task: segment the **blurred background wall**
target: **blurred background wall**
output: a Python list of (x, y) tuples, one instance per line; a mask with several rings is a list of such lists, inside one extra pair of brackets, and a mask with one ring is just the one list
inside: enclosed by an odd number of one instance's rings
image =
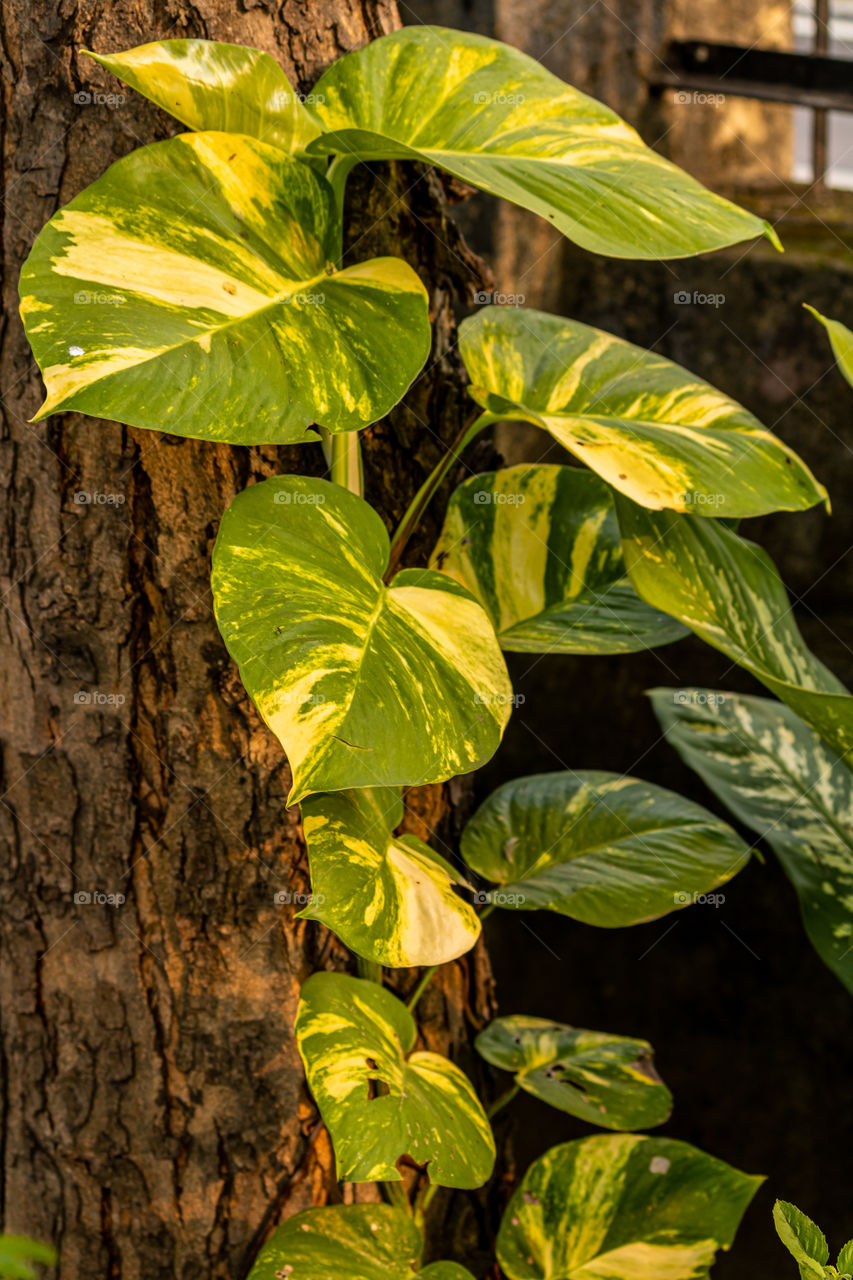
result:
[[(812, 49), (816, 20), (809, 0), (702, 0), (418, 0), (417, 10), (401, 5), (405, 21), (441, 23), (499, 37), (539, 58), (549, 69), (617, 109), (657, 148), (717, 189), (773, 219), (788, 252), (783, 255), (762, 243), (683, 262), (633, 264), (581, 253), (538, 218), (476, 194), (452, 210), (473, 247), (490, 262), (497, 292), (524, 296), (524, 305), (561, 313), (604, 328), (680, 362), (744, 403), (806, 458), (833, 495), (834, 516), (819, 511), (748, 522), (743, 529), (772, 553), (794, 598), (796, 615), (809, 644), (848, 684), (853, 684), (853, 394), (834, 368), (822, 333), (801, 308), (805, 300), (831, 316), (853, 318), (853, 261), (851, 257), (853, 117), (831, 117), (828, 184), (811, 184), (811, 111), (725, 96), (722, 102), (651, 88), (672, 37), (792, 49)], [(698, 906), (658, 923), (624, 931), (599, 931), (541, 913), (495, 913), (488, 925), (502, 1013), (527, 1012), (651, 1039), (677, 1104), (665, 1134), (689, 1140), (768, 1180), (743, 1225), (734, 1250), (715, 1271), (723, 1280), (744, 1280), (793, 1270), (773, 1233), (770, 1212), (775, 1196), (794, 1201), (823, 1225), (835, 1250), (853, 1233), (853, 1201), (845, 1156), (853, 1136), (850, 1084), (853, 1048), (850, 998), (813, 953), (801, 928), (794, 894), (770, 853), (728, 885), (723, 907)], [(653, 685), (709, 685), (730, 690), (764, 692), (724, 659), (692, 639), (653, 653), (626, 658), (576, 659), (515, 655), (510, 661), (517, 692), (524, 695), (499, 755), (477, 780), (481, 795), (509, 777), (564, 767), (614, 769), (660, 783), (720, 809), (664, 742), (642, 692)], [(525, 1098), (516, 1104), (514, 1141), (521, 1166), (551, 1144), (585, 1132), (580, 1124)], [(498, 445), (507, 461), (560, 460), (559, 450), (542, 433), (517, 425), (498, 429)], [(831, 5), (830, 49), (853, 59), (846, 28), (853, 28), (853, 3)]]

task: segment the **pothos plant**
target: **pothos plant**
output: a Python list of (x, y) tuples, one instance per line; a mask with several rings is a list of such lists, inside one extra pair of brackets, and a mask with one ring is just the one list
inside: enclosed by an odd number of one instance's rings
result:
[[(303, 985), (295, 1031), (309, 1084), (332, 1140), (340, 1180), (382, 1183), (384, 1201), (310, 1209), (279, 1226), (256, 1259), (253, 1280), (472, 1280), (462, 1260), (423, 1263), (425, 1212), (437, 1187), (476, 1189), (490, 1178), (497, 1154), (488, 1115), (466, 1075), (447, 1058), (418, 1048), (417, 1002), (434, 971), (473, 947), (489, 910), (548, 910), (607, 929), (657, 918), (728, 881), (750, 857), (744, 840), (710, 812), (656, 785), (606, 772), (573, 770), (518, 779), (498, 789), (467, 823), (455, 864), (417, 837), (399, 834), (403, 788), (471, 773), (495, 753), (514, 703), (502, 652), (620, 654), (671, 642), (692, 629), (758, 675), (835, 753), (851, 746), (853, 702), (801, 644), (772, 564), (733, 530), (738, 518), (811, 507), (827, 496), (806, 465), (741, 406), (677, 365), (594, 328), (540, 311), (485, 307), (461, 323), (458, 341), (478, 413), (459, 433), (393, 533), (362, 497), (358, 432), (394, 407), (422, 370), (431, 346), (427, 292), (410, 265), (395, 257), (342, 263), (344, 192), (348, 174), (359, 161), (419, 160), (542, 215), (585, 249), (626, 258), (686, 257), (774, 231), (653, 153), (619, 117), (501, 43), (437, 27), (400, 30), (338, 60), (301, 101), (273, 59), (253, 49), (202, 41), (166, 41), (95, 59), (190, 129), (125, 157), (47, 223), (21, 273), (22, 316), (48, 392), (38, 417), (73, 410), (157, 430), (235, 444), (322, 442), (332, 481), (282, 474), (240, 492), (223, 516), (212, 560), (216, 619), (247, 690), (288, 757), (308, 851), (314, 897), (302, 914), (328, 925), (357, 956), (359, 975), (319, 971)], [(727, 1248), (759, 1181), (682, 1142), (638, 1134), (667, 1120), (672, 1102), (646, 1042), (521, 1014), (492, 1021), (475, 1041), (484, 1060), (514, 1077), (501, 1103), (521, 1089), (608, 1132), (557, 1146), (533, 1163), (509, 1203), (497, 1238), (498, 1263), (510, 1280), (550, 1280), (580, 1274), (689, 1280), (706, 1274), (718, 1248)], [(429, 567), (401, 567), (410, 536), (464, 448), (490, 424), (525, 420), (550, 433), (582, 466), (523, 466), (473, 476), (453, 492)], [(75, 293), (115, 289), (121, 307), (75, 308)], [(384, 968), (423, 971), (411, 977), (407, 1004), (384, 985)]]

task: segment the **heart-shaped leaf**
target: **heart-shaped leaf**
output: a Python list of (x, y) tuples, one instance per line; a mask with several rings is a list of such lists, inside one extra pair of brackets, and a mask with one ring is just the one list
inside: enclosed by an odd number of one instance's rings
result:
[(496, 1018), (475, 1040), (476, 1049), (491, 1065), (513, 1073), (516, 1086), (548, 1104), (588, 1122), (608, 1129), (635, 1130), (665, 1123), (671, 1111), (672, 1097), (653, 1066), (653, 1049), (647, 1041), (580, 1029), (537, 1017), (520, 1015)]
[(840, 322), (826, 317), (808, 304), (806, 308), (825, 328), (829, 337), (833, 353), (837, 361), (840, 371), (848, 382), (853, 386), (853, 331)]
[(404, 1154), (425, 1167), (431, 1183), (473, 1189), (488, 1180), (496, 1157), (490, 1125), (467, 1077), (450, 1060), (431, 1052), (411, 1052), (417, 1033), (416, 1023), (404, 1004), (377, 984), (336, 973), (316, 973), (303, 985), (295, 1027), (298, 1045), (310, 1086), (334, 1144), (339, 1181), (397, 1181), (402, 1178), (395, 1164)]
[(743, 407), (675, 363), (595, 328), (541, 312), (518, 308), (486, 307), (462, 322), (459, 332), (460, 350), (472, 383), (470, 393), (481, 407), (503, 419), (528, 421), (540, 427), (615, 488), (643, 506), (688, 511), (696, 515), (746, 517), (777, 510), (802, 510), (826, 499), (826, 492), (802, 461)]
[(409, 159), (437, 165), (470, 184), (539, 213), (583, 248), (617, 257), (652, 258), (687, 256), (765, 234), (776, 240), (768, 224), (714, 194), (652, 150), (614, 112), (553, 76), (536, 60), (505, 44), (466, 32), (426, 26), (411, 26), (385, 36), (336, 61), (314, 86), (314, 113), (327, 133), (310, 147), (317, 155), (332, 152), (365, 160)]
[(276, 61), (267, 54), (249, 47), (198, 39), (178, 39), (149, 43), (109, 56), (86, 51), (88, 55), (122, 81), (195, 131), (219, 131), (250, 136), (287, 151), (299, 153), (321, 132)]
[(842, 683), (808, 650), (797, 626), (787, 594), (773, 562), (762, 548), (744, 539), (719, 522), (648, 511), (617, 496), (616, 506), (628, 570), (635, 589), (648, 603), (677, 617), (708, 644), (722, 651), (785, 702), (841, 755), (853, 748), (853, 699)]
[(212, 580), (217, 621), (230, 654), (239, 664), (243, 683), (286, 750), (293, 774), (292, 804), (313, 792), (442, 781), (481, 766), (497, 748), (511, 708), (511, 686), (488, 616), (465, 590), (444, 575), (428, 570), (403, 570), (387, 588), (381, 578), (388, 562), (389, 540), (381, 518), (366, 502), (334, 484), (297, 475), (270, 479), (241, 492), (224, 514), (214, 551)]
[(451, 497), (441, 534), (430, 563), (469, 589), (488, 611), (502, 647), (505, 651), (600, 654), (632, 652), (672, 642), (688, 633), (681, 624), (642, 602), (628, 581), (610, 489), (595, 474), (572, 467), (522, 465), (474, 476), (457, 488)]
[(829, 1248), (825, 1237), (816, 1224), (791, 1203), (777, 1199), (773, 1211), (774, 1224), (779, 1238), (798, 1263), (802, 1280), (822, 1280), (830, 1275), (825, 1266), (829, 1258)]
[(750, 851), (735, 832), (707, 810), (662, 787), (618, 774), (595, 771), (568, 771), (526, 776), (500, 786), (476, 812), (462, 833), (461, 850), (467, 865), (501, 887), (489, 896), (496, 905), (521, 910), (547, 909), (599, 927), (622, 927), (650, 920), (686, 906), (731, 879), (747, 862)]
[(742, 1216), (763, 1179), (747, 1175), (684, 1142), (628, 1135), (596, 1136), (554, 1147), (530, 1167), (505, 1211), (498, 1238), (498, 1261), (510, 1280), (568, 1280), (575, 1277), (628, 1280), (703, 1280), (719, 1249), (729, 1249)]
[(356, 955), (393, 968), (445, 964), (471, 949), (481, 931), (476, 912), (454, 892), (453, 885), (463, 883), (451, 865), (414, 835), (393, 836), (393, 831), (403, 820), (402, 796), (398, 788), (372, 788), (311, 796), (302, 801), (302, 819), (308, 850), (312, 887), (312, 902), (300, 915), (326, 923)]
[(473, 1280), (468, 1271), (452, 1262), (437, 1262), (420, 1271), (418, 1265), (423, 1246), (422, 1236), (412, 1217), (389, 1205), (351, 1205), (309, 1209), (290, 1218), (276, 1230), (261, 1250), (249, 1274), (250, 1280), (416, 1280)]
[(426, 360), (430, 344), (427, 292), (402, 259), (380, 258), (337, 272), (342, 233), (329, 183), (277, 148), (237, 134), (199, 133), (182, 135), (132, 152), (53, 217), (39, 235), (21, 273), (22, 317), (48, 393), (37, 417), (72, 410), (181, 435), (243, 444), (317, 439), (306, 430), (315, 421), (333, 431), (354, 430), (380, 418), (400, 399)]
[(805, 927), (818, 954), (853, 993), (853, 775), (823, 741), (787, 707), (769, 699), (719, 693), (713, 690), (657, 689), (650, 694), (658, 718), (670, 744), (735, 815), (773, 848), (798, 894)]

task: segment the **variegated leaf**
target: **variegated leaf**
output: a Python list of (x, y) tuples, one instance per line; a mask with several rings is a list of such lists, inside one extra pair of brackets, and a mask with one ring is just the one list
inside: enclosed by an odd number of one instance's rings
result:
[(290, 1218), (277, 1228), (260, 1252), (249, 1274), (249, 1280), (417, 1280), (458, 1280), (473, 1280), (468, 1271), (452, 1262), (437, 1262), (420, 1271), (419, 1261), (423, 1248), (422, 1236), (412, 1217), (387, 1205), (351, 1205), (309, 1209)]
[(797, 892), (807, 933), (817, 953), (853, 993), (853, 778), (849, 769), (791, 709), (770, 699), (724, 694), (711, 690), (658, 689), (651, 692), (654, 709), (670, 744), (734, 814), (773, 848)]
[(399, 788), (372, 788), (318, 795), (302, 800), (302, 821), (307, 844), (312, 886), (312, 901), (300, 915), (326, 924), (358, 955), (390, 968), (445, 964), (471, 949), (480, 933), (480, 923), (474, 910), (454, 892), (454, 885), (464, 883), (451, 865), (419, 838), (407, 834), (396, 836), (392, 832), (403, 820), (404, 809)]
[(455, 489), (449, 503), (442, 531), (430, 563), (469, 589), (489, 613), (502, 648), (506, 651), (599, 654), (632, 652), (672, 642), (688, 633), (681, 624), (642, 602), (628, 582), (610, 490), (595, 474), (572, 467), (522, 465), (474, 476)]
[(276, 61), (267, 54), (249, 47), (198, 39), (178, 39), (148, 43), (110, 56), (84, 51), (124, 83), (140, 93), (193, 130), (243, 134), (293, 153), (300, 153), (321, 132)]
[(0, 1276), (9, 1280), (37, 1280), (38, 1273), (33, 1264), (38, 1263), (53, 1267), (57, 1260), (57, 1252), (52, 1246), (25, 1236), (0, 1233)]
[(402, 259), (382, 258), (337, 271), (342, 234), (329, 183), (275, 147), (233, 133), (185, 134), (133, 152), (57, 213), (40, 233), (21, 273), (21, 309), (27, 333), (45, 380), (48, 396), (37, 417), (72, 410), (177, 434), (244, 444), (317, 439), (307, 428), (315, 421), (333, 431), (355, 430), (381, 417), (400, 399), (424, 363), (430, 346), (427, 294), (418, 278)]
[(444, 575), (427, 570), (404, 570), (386, 587), (381, 579), (388, 561), (389, 539), (381, 518), (365, 501), (335, 484), (299, 476), (283, 476), (255, 484), (238, 495), (223, 516), (213, 555), (212, 582), (217, 623), (249, 693), (287, 753), (293, 776), (292, 805), (313, 792), (438, 782), (479, 767), (495, 753), (510, 712), (512, 694), (504, 662), (486, 614), (466, 591)]
[(594, 1136), (554, 1147), (529, 1168), (505, 1211), (498, 1238), (498, 1261), (511, 1280), (704, 1280), (718, 1250), (730, 1248), (741, 1218), (764, 1178), (750, 1176), (684, 1142), (628, 1135)]
[(460, 350), (472, 384), (470, 393), (480, 406), (502, 419), (527, 421), (539, 426), (617, 490), (646, 507), (684, 511), (703, 516), (747, 517), (777, 510), (802, 510), (826, 499), (826, 492), (802, 461), (743, 407), (675, 363), (595, 328), (538, 311), (505, 307), (485, 307), (463, 321), (459, 330)]
[(403, 1003), (377, 984), (338, 973), (316, 973), (303, 985), (295, 1027), (297, 1041), (309, 1084), (334, 1144), (339, 1181), (400, 1181), (397, 1159), (405, 1155), (426, 1169), (430, 1181), (441, 1186), (476, 1188), (488, 1179), (495, 1160), (495, 1146), (488, 1120), (466, 1076), (450, 1060), (431, 1052), (411, 1052), (417, 1036), (416, 1023)]
[(853, 331), (840, 322), (824, 316), (810, 305), (805, 307), (825, 328), (829, 337), (832, 350), (841, 372), (846, 380), (853, 386)]
[(546, 1019), (522, 1015), (497, 1018), (476, 1038), (475, 1048), (491, 1065), (513, 1073), (516, 1086), (554, 1107), (590, 1123), (610, 1129), (635, 1130), (665, 1123), (672, 1109), (672, 1096), (655, 1070), (653, 1048), (647, 1041), (580, 1029)]
[(808, 650), (797, 626), (787, 594), (772, 560), (762, 548), (740, 537), (721, 522), (647, 511), (617, 495), (616, 505), (628, 571), (637, 593), (650, 604), (678, 618), (708, 644), (722, 651), (785, 702), (841, 755), (853, 748), (853, 699), (842, 683)]
[(686, 906), (731, 879), (745, 865), (750, 852), (737, 833), (707, 810), (664, 788), (629, 777), (597, 771), (570, 771), (535, 775), (510, 781), (497, 789), (476, 812), (462, 833), (461, 852), (469, 867), (500, 886), (489, 895), (495, 905), (520, 910), (547, 909), (599, 927), (621, 927), (651, 920)]
[(336, 61), (314, 87), (314, 113), (327, 132), (310, 147), (317, 154), (335, 153), (369, 161), (399, 159), (418, 160), (444, 168), (465, 182), (539, 213), (575, 242), (594, 252), (628, 258), (670, 258), (687, 256), (765, 234), (778, 243), (770, 225), (716, 195), (649, 148), (614, 112), (555, 77), (534, 59), (502, 43), (469, 33), (419, 25), (393, 32)]

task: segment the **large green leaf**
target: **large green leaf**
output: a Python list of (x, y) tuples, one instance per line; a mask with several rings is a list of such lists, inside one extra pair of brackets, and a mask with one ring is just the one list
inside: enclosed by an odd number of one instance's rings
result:
[(12, 1280), (35, 1280), (38, 1274), (33, 1264), (39, 1263), (51, 1266), (57, 1262), (57, 1252), (52, 1246), (25, 1236), (0, 1234), (0, 1276)]
[(554, 1147), (530, 1167), (505, 1212), (498, 1238), (498, 1259), (509, 1280), (700, 1280), (707, 1275), (718, 1249), (729, 1249), (744, 1212), (763, 1179), (746, 1175), (684, 1142), (628, 1135), (592, 1137)]
[(243, 444), (316, 439), (306, 428), (316, 421), (332, 431), (354, 430), (381, 417), (400, 399), (424, 363), (430, 346), (427, 294), (414, 272), (401, 259), (379, 258), (337, 272), (342, 235), (330, 185), (310, 169), (272, 146), (232, 133), (198, 133), (179, 136), (129, 154), (52, 218), (38, 237), (21, 273), (22, 317), (48, 393), (37, 418), (72, 410), (183, 435)]
[(503, 419), (528, 421), (541, 427), (612, 486), (645, 507), (685, 511), (704, 516), (747, 517), (772, 511), (805, 509), (826, 498), (826, 493), (803, 462), (743, 407), (673, 362), (597, 329), (539, 311), (490, 306), (465, 319), (459, 328), (460, 350), (470, 378), (472, 397), (485, 409)]
[(842, 683), (808, 650), (796, 624), (788, 597), (774, 564), (765, 551), (718, 522), (646, 510), (617, 496), (616, 505), (629, 575), (637, 591), (648, 603), (678, 618), (707, 643), (723, 652), (766, 686), (818, 732), (841, 755), (853, 748), (853, 699)]
[(466, 1076), (446, 1058), (431, 1052), (411, 1052), (417, 1036), (416, 1023), (404, 1004), (378, 984), (336, 973), (316, 973), (303, 985), (295, 1027), (297, 1041), (309, 1083), (334, 1144), (339, 1179), (356, 1181), (401, 1180), (396, 1162), (404, 1154), (425, 1167), (431, 1183), (472, 1189), (485, 1183), (494, 1165), (495, 1146), (488, 1120)]
[(688, 633), (681, 624), (642, 602), (628, 582), (610, 490), (595, 474), (572, 467), (522, 465), (474, 476), (457, 488), (451, 497), (441, 534), (430, 563), (469, 589), (488, 611), (504, 651), (612, 654), (636, 651), (671, 642)]
[(831, 1274), (825, 1266), (829, 1258), (829, 1248), (825, 1237), (816, 1224), (791, 1203), (777, 1199), (773, 1211), (774, 1224), (779, 1238), (798, 1263), (802, 1280), (823, 1280)]
[(669, 742), (731, 811), (772, 846), (797, 892), (806, 930), (820, 957), (853, 992), (853, 774), (789, 708), (766, 698), (725, 695), (709, 690), (658, 689), (651, 692), (654, 709)]
[(313, 901), (300, 915), (323, 922), (356, 954), (384, 966), (405, 967), (444, 964), (471, 949), (480, 934), (480, 924), (476, 912), (454, 892), (454, 885), (464, 883), (448, 862), (414, 835), (393, 836), (393, 831), (402, 821), (404, 812), (401, 794), (398, 788), (373, 788), (312, 796), (302, 801), (302, 821), (308, 849)]
[(412, 1217), (390, 1206), (380, 1204), (339, 1206), (309, 1209), (290, 1218), (276, 1230), (261, 1250), (249, 1274), (249, 1280), (416, 1280), (473, 1280), (467, 1270), (452, 1262), (436, 1262), (422, 1270), (417, 1269), (424, 1241)]
[(239, 493), (224, 515), (214, 550), (212, 581), (218, 625), (247, 689), (288, 755), (294, 778), (290, 804), (313, 792), (437, 782), (478, 767), (493, 755), (509, 715), (512, 697), (504, 662), (486, 614), (466, 591), (444, 575), (426, 570), (403, 570), (388, 588), (382, 583), (390, 542), (380, 516), (361, 498), (322, 480), (289, 475), (265, 481)]
[(336, 153), (365, 160), (411, 159), (437, 165), (472, 185), (539, 213), (581, 246), (598, 253), (631, 258), (684, 257), (764, 234), (776, 239), (768, 224), (717, 196), (649, 148), (614, 112), (553, 76), (536, 60), (502, 43), (472, 34), (438, 27), (414, 26), (389, 34), (336, 61), (316, 84), (314, 113), (327, 133), (311, 145), (316, 154)]
[(634, 1130), (665, 1123), (670, 1114), (673, 1098), (654, 1068), (652, 1047), (647, 1041), (580, 1029), (537, 1017), (520, 1015), (496, 1018), (475, 1040), (476, 1050), (492, 1065), (513, 1073), (516, 1085), (539, 1099), (592, 1124), (611, 1129)]
[(84, 51), (124, 83), (145, 96), (193, 130), (207, 131), (216, 130), (249, 136), (288, 151), (301, 152), (320, 131), (276, 61), (267, 54), (253, 48), (201, 39), (179, 39), (148, 43), (110, 56)]
[(810, 305), (805, 307), (826, 329), (834, 355), (838, 363), (840, 371), (848, 382), (853, 386), (853, 332), (846, 326), (840, 322), (824, 316)]
[(466, 863), (481, 875), (501, 886), (490, 897), (498, 905), (520, 910), (548, 909), (600, 927), (620, 927), (651, 920), (687, 905), (728, 881), (747, 861), (750, 851), (735, 832), (707, 810), (659, 786), (613, 773), (568, 771), (521, 777), (498, 788), (476, 812), (462, 833), (461, 850)]

